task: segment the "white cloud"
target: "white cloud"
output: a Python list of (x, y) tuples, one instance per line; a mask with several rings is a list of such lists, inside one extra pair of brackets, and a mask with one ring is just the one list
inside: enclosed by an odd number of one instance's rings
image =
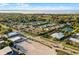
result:
[(54, 7), (46, 6), (48, 7), (43, 7), (37, 6), (39, 7), (28, 8), (26, 9), (37, 10), (73, 10), (76, 9), (72, 7), (68, 7), (60, 6)]
[(16, 6), (19, 7), (27, 7), (31, 4), (21, 3), (17, 3)]
[(0, 6), (4, 6), (8, 5), (8, 3), (0, 3)]
[(24, 10), (30, 8), (30, 4), (21, 3), (17, 3), (14, 9), (20, 10)]
[(66, 6), (33, 6), (28, 3), (29, 4), (25, 3), (14, 3), (11, 8), (11, 2), (10, 4), (8, 3), (0, 3), (0, 6), (6, 8), (5, 6), (6, 6), (10, 7), (6, 9), (19, 10), (76, 10), (74, 9), (79, 10), (79, 8)]

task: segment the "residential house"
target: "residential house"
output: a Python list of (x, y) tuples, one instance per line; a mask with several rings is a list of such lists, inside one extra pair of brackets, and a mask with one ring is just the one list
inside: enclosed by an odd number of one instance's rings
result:
[(65, 36), (64, 35), (63, 33), (53, 33), (51, 36), (54, 38), (61, 39)]
[(79, 39), (75, 38), (70, 37), (72, 38), (68, 39), (73, 42), (79, 42)]
[(26, 42), (24, 40), (23, 42), (17, 43), (15, 44), (14, 48), (17, 49), (20, 54), (22, 53), (26, 54), (27, 53)]
[(10, 47), (8, 46), (6, 47), (4, 47), (4, 48), (0, 50), (0, 55), (4, 55), (12, 51)]
[(73, 42), (75, 42), (79, 43), (79, 33), (77, 33), (71, 37), (70, 38), (69, 40)]
[(22, 35), (17, 32), (9, 32), (11, 33), (7, 33), (7, 35), (8, 39), (14, 42), (14, 43), (18, 43), (24, 41), (26, 38), (22, 36)]
[(20, 33), (16, 32), (9, 32), (11, 33), (7, 33), (8, 38), (9, 37), (16, 36)]

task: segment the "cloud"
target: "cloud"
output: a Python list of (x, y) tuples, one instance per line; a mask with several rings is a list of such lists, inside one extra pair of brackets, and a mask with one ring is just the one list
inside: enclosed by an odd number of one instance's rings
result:
[(0, 10), (22, 10), (28, 8), (29, 8), (29, 4), (23, 3), (0, 3)]
[(21, 3), (17, 3), (16, 6), (19, 7), (27, 7), (31, 4)]
[(28, 8), (26, 9), (37, 10), (74, 10), (75, 8), (74, 7), (70, 7), (60, 6), (53, 7), (47, 6), (48, 7), (44, 6), (46, 7), (39, 6), (38, 7)]
[(22, 10), (25, 10), (29, 8), (30, 8), (30, 4), (22, 3), (18, 3), (14, 6), (16, 7), (12, 9)]
[(29, 4), (21, 4), (23, 3), (15, 5), (17, 6), (17, 9), (26, 10), (73, 10), (78, 9), (79, 11), (79, 8), (74, 7), (70, 6), (40, 6), (36, 5), (38, 6), (33, 6)]
[(27, 3), (29, 4), (25, 3), (0, 3), (0, 10), (2, 8), (6, 10), (8, 9), (13, 10), (79, 10), (79, 8), (70, 6), (65, 6), (61, 5), (60, 7), (60, 5), (56, 6), (52, 5), (53, 6), (41, 6), (36, 4), (35, 6), (31, 4)]
[(0, 3), (0, 6), (6, 6), (10, 4), (7, 3)]
[(30, 7), (30, 4), (22, 3), (17, 3), (16, 6), (18, 8), (23, 8)]

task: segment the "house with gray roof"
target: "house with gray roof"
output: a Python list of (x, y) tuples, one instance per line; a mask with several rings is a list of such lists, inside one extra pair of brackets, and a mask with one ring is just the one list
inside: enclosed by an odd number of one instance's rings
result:
[(54, 38), (60, 39), (64, 37), (64, 34), (60, 32), (61, 33), (53, 33), (51, 36)]

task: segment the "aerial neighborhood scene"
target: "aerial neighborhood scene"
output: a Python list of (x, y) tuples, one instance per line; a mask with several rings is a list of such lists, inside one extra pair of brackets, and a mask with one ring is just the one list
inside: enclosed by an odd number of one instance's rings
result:
[(79, 3), (3, 3), (1, 4), (0, 5), (0, 55), (79, 55)]

